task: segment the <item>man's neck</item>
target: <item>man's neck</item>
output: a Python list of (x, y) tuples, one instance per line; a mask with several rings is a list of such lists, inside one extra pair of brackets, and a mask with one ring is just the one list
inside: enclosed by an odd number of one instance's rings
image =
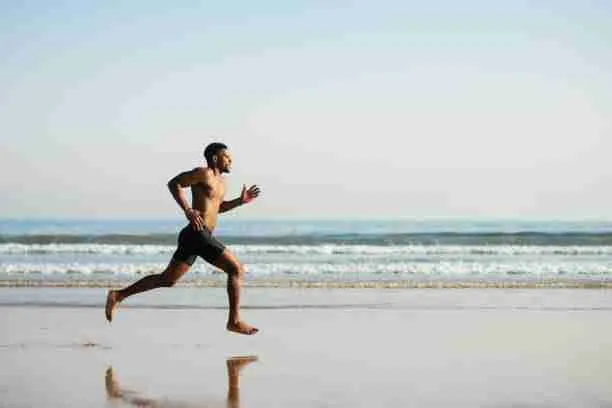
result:
[(220, 178), (222, 175), (221, 169), (213, 167), (209, 167), (209, 168), (212, 172), (215, 177)]

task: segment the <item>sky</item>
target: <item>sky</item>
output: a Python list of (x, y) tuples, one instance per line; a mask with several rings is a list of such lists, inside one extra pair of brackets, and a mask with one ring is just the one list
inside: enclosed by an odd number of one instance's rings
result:
[(263, 194), (254, 202), (230, 215), (245, 218), (464, 218), (612, 219), (612, 24), (612, 2), (604, 0), (427, 1), (176, 1), (34, 1), (0, 2), (0, 218), (173, 218), (181, 213), (166, 187), (167, 181), (180, 172), (203, 164), (202, 149), (211, 141), (226, 142), (234, 158), (233, 172), (228, 176), (228, 199), (238, 195), (242, 184), (259, 184)]

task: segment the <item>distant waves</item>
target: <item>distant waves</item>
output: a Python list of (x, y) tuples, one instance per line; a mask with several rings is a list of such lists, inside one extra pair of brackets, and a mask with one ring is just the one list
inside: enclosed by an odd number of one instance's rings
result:
[[(612, 246), (612, 232), (540, 232), (527, 231), (523, 232), (456, 232), (390, 233), (321, 234), (323, 233), (299, 235), (218, 235), (221, 240), (232, 245), (320, 245), (324, 244), (392, 246), (403, 245), (435, 245), (488, 246), (492, 245), (578, 246)], [(0, 234), (0, 244), (24, 244), (29, 245), (74, 244), (135, 245), (175, 245), (177, 234), (159, 234), (116, 234), (94, 235), (62, 234), (37, 235), (31, 234), (18, 235)]]
[[(493, 287), (521, 287), (533, 285), (548, 287), (606, 287), (612, 283), (612, 233), (599, 231), (541, 232), (455, 232), (328, 234), (319, 231), (314, 234), (245, 236), (229, 235), (220, 237), (244, 264), (248, 272), (247, 283), (272, 287), (286, 285), (336, 285), (340, 287), (378, 286), (391, 287), (459, 287), (466, 285)], [(5, 286), (20, 285), (110, 285), (129, 282), (146, 275), (163, 271), (174, 251), (176, 234), (144, 234), (69, 235), (61, 234), (37, 235), (0, 235), (0, 284)], [(193, 285), (222, 285), (224, 275), (200, 259), (184, 278), (183, 283)]]
[[(522, 245), (518, 244), (492, 245), (420, 244), (393, 245), (340, 244), (319, 243), (310, 245), (290, 244), (281, 245), (267, 244), (229, 244), (232, 251), (239, 254), (335, 255), (412, 255), (416, 256), (453, 255), (555, 255), (578, 256), (593, 255), (612, 256), (612, 245)], [(176, 245), (128, 244), (76, 243), (49, 243), (45, 244), (37, 243), (28, 244), (18, 243), (0, 243), (0, 255), (71, 254), (128, 255), (152, 255), (171, 254), (176, 249)]]

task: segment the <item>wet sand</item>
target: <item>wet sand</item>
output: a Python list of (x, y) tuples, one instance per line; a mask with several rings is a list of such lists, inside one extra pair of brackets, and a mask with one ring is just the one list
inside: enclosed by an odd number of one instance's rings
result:
[[(120, 406), (183, 407), (353, 407), (418, 406), (491, 407), (536, 406), (599, 407), (612, 406), (612, 296), (607, 290), (546, 290), (456, 289), (405, 290), (251, 289), (246, 293), (244, 318), (263, 330), (252, 338), (225, 332), (224, 293), (218, 289), (197, 289), (182, 293), (180, 288), (148, 294), (123, 305), (111, 326), (105, 322), (102, 307), (104, 290), (69, 289), (64, 292), (22, 292), (7, 288), (0, 291), (0, 407), (97, 407)], [(60, 298), (72, 299), (61, 304)]]

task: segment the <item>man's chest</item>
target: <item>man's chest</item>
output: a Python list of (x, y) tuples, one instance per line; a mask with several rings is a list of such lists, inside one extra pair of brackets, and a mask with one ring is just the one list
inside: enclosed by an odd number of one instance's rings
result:
[(193, 190), (195, 194), (201, 194), (205, 196), (210, 199), (222, 199), (225, 194), (225, 183), (222, 181), (212, 180), (206, 182), (200, 183), (196, 185), (192, 186)]

